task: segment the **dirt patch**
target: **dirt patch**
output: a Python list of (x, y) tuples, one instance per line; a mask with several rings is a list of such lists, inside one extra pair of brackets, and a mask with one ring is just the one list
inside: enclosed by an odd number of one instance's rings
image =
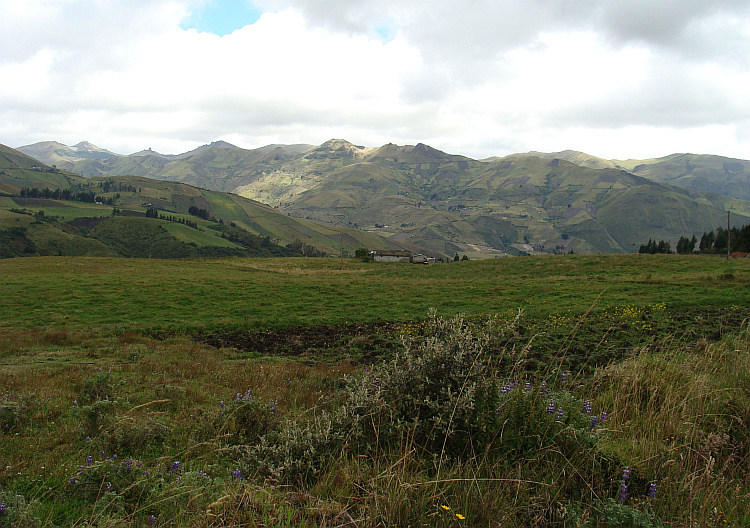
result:
[(195, 339), (211, 346), (233, 348), (249, 354), (267, 356), (299, 356), (324, 354), (328, 351), (340, 355), (349, 355), (351, 359), (368, 362), (376, 359), (385, 353), (395, 350), (398, 342), (397, 336), (403, 325), (399, 323), (385, 322), (373, 322), (369, 323), (354, 323), (339, 325), (324, 325), (308, 327), (301, 326), (283, 329), (269, 329), (260, 331), (232, 330), (199, 330), (192, 335)]

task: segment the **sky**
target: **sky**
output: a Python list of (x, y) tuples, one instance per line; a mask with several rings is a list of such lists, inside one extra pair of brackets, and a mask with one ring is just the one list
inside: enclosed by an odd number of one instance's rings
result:
[(246, 149), (272, 144), (319, 144), (335, 137), (366, 146), (427, 144), (444, 151), (480, 159), (518, 152), (575, 150), (610, 159), (644, 159), (679, 152), (710, 153), (750, 160), (750, 3), (746, 0), (44, 0), (0, 0), (0, 143), (13, 147), (54, 140), (71, 146), (84, 140), (123, 155), (149, 148), (167, 154), (177, 154), (220, 139)]

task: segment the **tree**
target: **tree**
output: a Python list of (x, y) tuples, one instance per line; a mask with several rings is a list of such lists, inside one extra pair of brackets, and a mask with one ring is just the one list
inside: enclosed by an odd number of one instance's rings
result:
[(458, 253), (455, 253), (455, 255), (453, 261), (455, 262), (459, 262), (460, 260)]
[(368, 249), (363, 247), (362, 247), (355, 249), (355, 258), (356, 258), (365, 262), (369, 262), (370, 260), (370, 254)]

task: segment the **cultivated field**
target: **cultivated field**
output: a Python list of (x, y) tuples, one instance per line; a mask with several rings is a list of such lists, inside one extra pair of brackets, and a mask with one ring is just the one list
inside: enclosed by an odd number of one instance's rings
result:
[(698, 256), (627, 255), (510, 258), (429, 266), (366, 263), (350, 259), (259, 259), (159, 260), (47, 257), (0, 260), (0, 307), (0, 526), (719, 526), (750, 524), (750, 338), (750, 261)]

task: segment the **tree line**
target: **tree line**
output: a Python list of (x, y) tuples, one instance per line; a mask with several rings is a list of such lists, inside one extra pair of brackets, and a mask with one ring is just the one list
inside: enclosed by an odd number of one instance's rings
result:
[(719, 227), (714, 231), (704, 232), (699, 241), (695, 235), (690, 238), (683, 236), (678, 241), (674, 251), (668, 241), (649, 239), (648, 243), (640, 246), (638, 252), (644, 254), (670, 253), (685, 254), (699, 253), (706, 254), (725, 254), (729, 247), (730, 252), (750, 253), (750, 224), (740, 227), (733, 227), (729, 229)]
[(111, 206), (114, 200), (110, 198), (105, 199), (92, 191), (76, 191), (69, 189), (62, 189), (58, 188), (54, 190), (47, 188), (42, 189), (25, 187), (20, 190), (20, 196), (23, 198), (39, 198), (57, 200), (77, 201), (91, 203), (101, 202)]

